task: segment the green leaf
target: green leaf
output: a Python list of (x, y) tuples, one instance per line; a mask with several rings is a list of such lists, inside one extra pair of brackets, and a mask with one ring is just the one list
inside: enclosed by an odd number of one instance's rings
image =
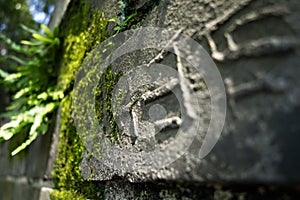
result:
[(27, 54), (26, 50), (22, 48), (23, 47), (14, 42), (9, 38), (8, 38), (4, 35), (0, 33), (0, 39), (3, 40), (4, 40), (4, 42), (8, 45), (11, 50), (21, 53), (23, 53)]
[(114, 16), (116, 17), (106, 20), (109, 22), (112, 22), (116, 23), (117, 19), (118, 16)]
[[(19, 98), (21, 99), (16, 99), (13, 101), (12, 102), (6, 109), (9, 111), (11, 111), (10, 113), (14, 112), (14, 111), (18, 112), (18, 114), (22, 112), (24, 110), (20, 110), (23, 108), (21, 107), (26, 107), (27, 103), (26, 105), (27, 99), (23, 98)], [(6, 112), (5, 114), (7, 114)], [(4, 115), (3, 113), (2, 115)]]
[(19, 57), (12, 55), (11, 55), (7, 56), (7, 57), (13, 60), (22, 65), (27, 65), (28, 63), (28, 62), (24, 60)]
[(119, 31), (123, 29), (121, 28), (123, 27), (118, 26), (114, 27), (114, 29), (115, 31)]
[(41, 24), (41, 28), (45, 31), (46, 35), (50, 38), (54, 38), (54, 36), (50, 29), (46, 26), (43, 24)]
[(14, 99), (17, 99), (21, 97), (25, 94), (29, 92), (31, 89), (30, 87), (25, 87), (27, 88), (24, 88), (20, 90), (14, 95)]
[(33, 46), (37, 46), (42, 44), (41, 41), (35, 41), (37, 42), (23, 40), (19, 43), (26, 45)]
[(53, 42), (54, 45), (59, 46), (60, 44), (60, 40), (57, 38), (55, 38)]
[(26, 117), (22, 115), (15, 117), (13, 117), (13, 120), (3, 125), (0, 129), (0, 140), (8, 140), (22, 129), (27, 123), (24, 123), (24, 122), (26, 119)]
[(125, 25), (133, 18), (138, 14), (135, 12), (133, 13), (124, 20), (123, 24)]
[(43, 115), (45, 115), (53, 111), (57, 106), (57, 104), (52, 102), (53, 103), (48, 103), (46, 106), (44, 112), (43, 110)]
[[(45, 134), (48, 129), (49, 121), (48, 114), (52, 113), (57, 108), (60, 99), (62, 99), (64, 95), (63, 91), (58, 91), (53, 78), (55, 62), (54, 57), (54, 48), (60, 45), (60, 41), (58, 37), (58, 30), (56, 27), (53, 32), (47, 27), (45, 25), (41, 25), (41, 31), (44, 31), (44, 35), (34, 30), (22, 25), (23, 29), (31, 33), (33, 38), (30, 40), (22, 40), (20, 46), (4, 35), (0, 33), (0, 40), (2, 40), (9, 46), (9, 50), (14, 50), (17, 54), (10, 55), (0, 58), (0, 61), (11, 61), (13, 69), (16, 73), (10, 74), (0, 69), (0, 75), (3, 79), (3, 82), (8, 83), (14, 93), (13, 100), (7, 108), (8, 112), (0, 115), (2, 117), (10, 118), (10, 121), (4, 124), (0, 129), (0, 142), (11, 139), (16, 134), (24, 133), (24, 128), (29, 131), (28, 138), (10, 154), (15, 155), (24, 149), (29, 145), (41, 134)], [(28, 45), (25, 47), (21, 45)]]
[(35, 120), (32, 126), (31, 127), (29, 135), (29, 138), (23, 143), (14, 150), (11, 154), (13, 156), (17, 154), (21, 151), (25, 149), (27, 147), (37, 138), (38, 134), (37, 129), (40, 125), (42, 122), (42, 117), (38, 115), (38, 116), (35, 117)]
[(9, 74), (4, 80), (5, 82), (12, 83), (19, 79), (22, 75), (21, 73), (15, 73), (13, 74)]
[(10, 139), (11, 139), (11, 137), (15, 134), (9, 131), (4, 130), (0, 130), (0, 141), (6, 141)]
[(9, 73), (6, 72), (1, 69), (0, 70), (0, 76), (1, 78), (5, 78), (9, 76)]
[(22, 29), (28, 32), (33, 33), (39, 34), (39, 32), (26, 26), (22, 24), (20, 25)]
[(45, 133), (48, 127), (43, 121), (43, 120), (47, 114), (52, 112), (56, 107), (56, 104), (54, 103), (49, 103), (43, 108), (44, 107), (39, 107), (31, 110), (30, 114), (35, 114), (34, 121), (30, 129), (29, 136), (29, 138), (12, 152), (11, 155), (13, 156), (17, 154), (21, 151), (23, 150), (27, 147), (36, 139), (39, 134), (39, 130), (40, 126), (42, 128), (41, 133)]
[(64, 95), (63, 91), (54, 91), (56, 92), (52, 92), (49, 94), (53, 99), (54, 100), (59, 100), (63, 98), (64, 96)]
[(53, 42), (53, 40), (49, 38), (45, 37), (44, 36), (39, 34), (33, 33), (32, 36), (36, 39), (44, 42), (51, 43)]
[(42, 93), (37, 96), (37, 99), (46, 100), (47, 99), (49, 95), (45, 92)]

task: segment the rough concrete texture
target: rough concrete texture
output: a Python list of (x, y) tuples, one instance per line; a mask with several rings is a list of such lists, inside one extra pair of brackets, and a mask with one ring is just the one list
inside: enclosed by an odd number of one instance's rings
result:
[[(202, 143), (201, 139), (209, 121), (209, 109), (204, 109), (205, 113), (201, 116), (204, 123), (199, 134), (186, 154), (167, 167), (147, 173), (142, 170), (128, 171), (117, 166), (106, 169), (105, 160), (98, 160), (90, 156), (91, 152), (87, 152), (82, 163), (82, 175), (86, 178), (91, 176), (94, 181), (110, 180), (116, 178), (124, 178), (130, 181), (151, 181), (160, 179), (178, 181), (197, 181), (204, 182), (208, 181), (266, 183), (294, 183), (300, 181), (299, 162), (300, 150), (297, 144), (300, 138), (299, 113), (300, 102), (299, 77), (299, 38), (300, 32), (299, 25), (299, 17), (300, 3), (296, 1), (257, 1), (253, 0), (231, 1), (186, 1), (178, 0), (172, 1), (164, 0), (158, 1), (152, 0), (138, 6), (137, 12), (142, 11), (139, 25), (179, 29), (183, 29), (183, 33), (192, 37), (202, 44), (214, 59), (220, 71), (226, 87), (227, 97), (227, 110), (226, 121), (222, 135), (212, 152), (208, 156), (201, 160), (196, 149)], [(147, 50), (143, 52), (138, 52), (121, 59), (119, 64), (114, 64), (116, 68), (121, 66), (121, 70), (129, 70), (141, 63), (147, 63), (160, 52)], [(138, 148), (133, 144), (127, 142), (125, 137), (121, 137), (119, 145), (134, 153)], [(204, 105), (209, 105), (205, 87), (196, 90), (199, 99), (203, 101)], [(185, 76), (191, 81), (191, 85), (202, 85), (202, 80), (194, 80), (190, 77), (195, 72), (190, 69), (190, 74), (186, 73), (188, 66), (186, 66)], [(160, 62), (176, 66), (176, 58), (169, 54)], [(170, 100), (169, 107), (176, 110), (176, 103), (172, 102), (172, 96), (156, 100), (163, 103)], [(165, 142), (176, 141), (176, 137), (170, 137)], [(99, 8), (106, 13), (111, 13), (100, 6)], [(166, 158), (174, 156), (166, 152)], [(141, 147), (140, 151), (148, 151)]]

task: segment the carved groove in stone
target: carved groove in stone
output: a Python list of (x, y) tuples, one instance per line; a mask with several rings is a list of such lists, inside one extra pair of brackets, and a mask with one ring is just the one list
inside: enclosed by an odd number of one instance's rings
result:
[(168, 94), (178, 85), (179, 81), (178, 79), (174, 78), (170, 80), (170, 81), (163, 85), (152, 91), (149, 91), (145, 93), (141, 96), (141, 99), (146, 103), (148, 103), (155, 100), (160, 97), (164, 96)]
[(226, 88), (226, 89), (228, 96), (229, 105), (234, 117), (238, 119), (238, 115), (237, 113), (234, 109), (236, 106), (236, 101), (240, 98), (251, 95), (261, 92), (265, 91), (275, 93), (280, 93), (285, 92), (288, 87), (289, 87), (286, 81), (282, 79), (272, 77), (271, 75), (256, 75), (257, 79), (258, 80), (252, 81), (235, 86), (231, 78), (226, 78), (224, 81)]
[(158, 130), (162, 130), (168, 128), (179, 128), (182, 123), (182, 119), (176, 116), (177, 117), (173, 117), (165, 119), (159, 120), (155, 122), (154, 121), (155, 126)]
[(281, 16), (289, 13), (288, 7), (276, 6), (270, 6), (257, 11), (248, 13), (240, 18), (235, 20), (225, 31), (224, 36), (226, 38), (228, 49), (222, 52), (218, 50), (214, 40), (210, 35), (211, 31), (208, 31), (205, 35), (211, 50), (211, 54), (214, 59), (219, 61), (230, 60), (235, 60), (243, 56), (258, 56), (266, 54), (270, 54), (287, 51), (299, 46), (300, 42), (296, 38), (290, 37), (279, 37), (273, 36), (265, 38), (260, 38), (256, 40), (252, 40), (244, 44), (237, 44), (234, 40), (232, 33), (241, 26), (268, 16)]
[(181, 60), (179, 48), (178, 50), (176, 42), (173, 46), (176, 55), (177, 61), (177, 68), (179, 77), (179, 81), (182, 94), (183, 102), (183, 104), (186, 110), (186, 113), (190, 118), (195, 119), (197, 118), (197, 114), (195, 110), (191, 104), (190, 103), (191, 99), (192, 100), (191, 94), (192, 92), (188, 82), (184, 76), (183, 67)]

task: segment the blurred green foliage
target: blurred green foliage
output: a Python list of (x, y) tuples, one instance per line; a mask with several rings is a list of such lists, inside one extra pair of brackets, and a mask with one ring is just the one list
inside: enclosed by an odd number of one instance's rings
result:
[(58, 28), (52, 32), (49, 28), (44, 25), (40, 25), (44, 33), (40, 33), (23, 25), (22, 28), (33, 35), (31, 40), (22, 40), (20, 45), (14, 42), (9, 38), (2, 34), (0, 34), (0, 39), (6, 43), (11, 51), (13, 51), (17, 54), (13, 55), (9, 54), (4, 56), (0, 61), (13, 60), (16, 64), (11, 66), (11, 70), (15, 71), (12, 73), (7, 72), (0, 69), (0, 75), (5, 85), (9, 87), (13, 94), (12, 101), (6, 112), (2, 116), (10, 119), (11, 120), (0, 127), (0, 141), (10, 140), (14, 135), (22, 133), (24, 129), (29, 129), (28, 135), (20, 146), (19, 146), (10, 154), (13, 156), (20, 152), (33, 142), (40, 134), (44, 134), (47, 132), (50, 121), (49, 115), (55, 110), (64, 95), (63, 92), (56, 89), (56, 85), (57, 69), (55, 61), (55, 53), (60, 44), (60, 42), (57, 36), (58, 32)]
[[(0, 27), (1, 33), (6, 35), (8, 37), (17, 42), (21, 40), (22, 39), (27, 38), (31, 35), (27, 33), (22, 31), (19, 24), (23, 24), (29, 27), (33, 28), (37, 28), (39, 26), (33, 21), (31, 13), (29, 11), (29, 7), (27, 4), (26, 0), (0, 0)], [(4, 44), (2, 41), (0, 44), (2, 48)]]
[[(0, 122), (2, 126), (0, 130), (0, 141), (8, 140), (17, 134), (22, 134), (23, 143), (12, 145), (18, 148), (12, 152), (13, 155), (25, 148), (41, 133), (45, 133), (50, 122), (49, 115), (56, 108), (58, 99), (62, 96), (61, 92), (57, 92), (55, 88), (57, 71), (54, 64), (55, 48), (59, 46), (59, 40), (56, 36), (58, 31), (51, 32), (45, 25), (38, 31), (39, 26), (33, 19), (33, 15), (38, 12), (44, 12), (49, 14), (50, 10), (49, 7), (54, 4), (54, 0), (0, 0), (0, 77), (3, 77), (0, 81), (0, 113), (7, 112), (1, 115)], [(3, 119), (8, 119), (11, 121), (3, 125)]]

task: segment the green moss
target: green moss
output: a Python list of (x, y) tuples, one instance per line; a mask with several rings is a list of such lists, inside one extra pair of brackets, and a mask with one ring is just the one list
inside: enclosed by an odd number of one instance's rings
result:
[(108, 22), (105, 18), (103, 13), (101, 13), (97, 10), (91, 10), (89, 4), (84, 0), (74, 1), (66, 18), (68, 20), (62, 25), (63, 29), (62, 36), (64, 38), (63, 43), (62, 58), (61, 65), (61, 69), (59, 77), (59, 86), (65, 90), (70, 90), (73, 85), (74, 79), (79, 68), (86, 54), (108, 37), (107, 28)]
[(83, 195), (79, 194), (75, 191), (74, 190), (66, 191), (62, 191), (54, 190), (50, 195), (50, 199), (53, 200), (65, 200), (69, 199), (76, 200), (86, 200), (86, 199)]
[[(55, 169), (55, 173), (53, 174), (56, 186), (56, 187), (69, 189), (77, 185), (77, 182), (81, 180), (79, 164), (81, 157), (82, 151), (83, 153), (84, 148), (80, 139), (76, 132), (76, 129), (73, 124), (73, 120), (70, 115), (71, 105), (71, 95), (64, 98), (61, 104), (61, 117), (60, 136), (59, 134), (60, 140), (58, 148), (58, 158), (60, 158), (56, 160), (54, 171)], [(68, 170), (68, 173), (64, 172)]]
[(91, 9), (88, 2), (85, 0), (76, 0), (71, 2), (69, 9), (65, 18), (67, 20), (62, 22), (60, 36), (63, 42), (63, 46), (61, 50), (60, 71), (58, 79), (58, 87), (63, 90), (66, 96), (61, 103), (61, 117), (60, 124), (59, 143), (57, 155), (53, 173), (53, 177), (56, 190), (51, 195), (51, 199), (74, 199), (99, 198), (102, 196), (103, 192), (102, 188), (96, 187), (89, 181), (84, 180), (81, 176), (80, 164), (82, 159), (82, 155), (84, 151), (84, 145), (76, 131), (73, 119), (71, 115), (72, 111), (72, 90), (76, 74), (86, 55), (96, 46), (108, 37), (107, 28), (108, 23), (103, 14), (96, 10)]
[(95, 103), (97, 117), (100, 123), (103, 124), (102, 129), (103, 133), (107, 135), (113, 143), (119, 140), (119, 129), (117, 124), (115, 120), (114, 119), (112, 107), (112, 94), (114, 87), (119, 79), (122, 75), (122, 72), (113, 72), (111, 68), (113, 66), (109, 65), (106, 70), (106, 73), (103, 73), (101, 78), (100, 79), (99, 84), (96, 89), (96, 95), (95, 93), (96, 101), (95, 100), (96, 104)]
[[(107, 29), (109, 20), (105, 19), (104, 15), (97, 10), (91, 8), (87, 0), (75, 0), (70, 3), (68, 10), (60, 27), (60, 36), (62, 43), (62, 49), (60, 49), (61, 57), (58, 63), (60, 70), (58, 80), (58, 88), (64, 91), (65, 97), (61, 103), (61, 115), (58, 151), (53, 173), (53, 177), (55, 185), (55, 189), (51, 196), (51, 200), (68, 199), (87, 199), (85, 198), (98, 199), (103, 198), (104, 192), (103, 187), (96, 186), (91, 181), (85, 180), (81, 177), (81, 172), (80, 165), (84, 151), (83, 137), (81, 139), (76, 131), (71, 113), (75, 109), (71, 107), (73, 95), (72, 91), (76, 75), (84, 59), (90, 52), (93, 49), (109, 36)], [(98, 75), (99, 83), (96, 89), (95, 99), (96, 101), (96, 113), (99, 121), (103, 124), (108, 124), (102, 127), (104, 132), (112, 141), (119, 141), (119, 132), (117, 124), (113, 118), (111, 98), (114, 87), (117, 82), (123, 73), (113, 71), (111, 66), (108, 66), (105, 71)], [(92, 70), (87, 72), (86, 76), (89, 77), (94, 71)], [(96, 55), (92, 57), (95, 60), (102, 59)], [(79, 110), (79, 114), (86, 114), (84, 110)], [(101, 152), (92, 152), (88, 158), (93, 157), (92, 153), (96, 153), (101, 154)], [(82, 81), (78, 84), (87, 84), (86, 81)], [(86, 103), (95, 100), (89, 99)], [(94, 130), (91, 126), (89, 131)]]

